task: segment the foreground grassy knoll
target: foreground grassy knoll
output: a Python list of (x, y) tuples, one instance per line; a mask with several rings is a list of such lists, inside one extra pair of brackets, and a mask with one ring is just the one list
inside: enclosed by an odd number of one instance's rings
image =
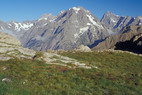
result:
[[(8, 61), (1, 61), (0, 64), (0, 95), (142, 95), (142, 57), (125, 53), (103, 52), (100, 53), (96, 52), (85, 53), (77, 52), (63, 52), (58, 54), (76, 59), (81, 62), (87, 63), (87, 64), (95, 67), (91, 69), (79, 68), (71, 68), (64, 66), (57, 65), (45, 64), (45, 62), (34, 59), (32, 60), (24, 59), (18, 60), (20, 59), (12, 59)], [(9, 80), (3, 80), (7, 78)]]

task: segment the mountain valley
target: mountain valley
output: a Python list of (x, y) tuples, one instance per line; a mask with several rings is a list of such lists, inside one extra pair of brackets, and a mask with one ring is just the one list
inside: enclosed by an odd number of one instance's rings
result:
[(67, 50), (71, 50), (76, 48), (81, 45), (88, 46), (92, 48), (102, 41), (107, 37), (113, 35), (122, 34), (123, 30), (127, 27), (132, 26), (140, 26), (142, 22), (142, 17), (140, 16), (139, 16), (135, 18), (128, 16), (119, 16), (114, 14), (110, 12), (106, 12), (100, 21), (97, 17), (96, 17), (89, 11), (82, 7), (74, 7), (65, 11), (61, 11), (57, 16), (53, 16), (52, 14), (46, 14), (40, 17), (38, 20), (21, 22), (21, 23), (13, 21), (12, 22), (8, 22), (6, 23), (1, 21), (0, 24), (0, 31), (3, 32), (7, 33), (19, 39), (22, 44), (23, 47), (39, 51), (54, 50), (61, 50), (59, 49)]
[(142, 16), (133, 17), (129, 16), (120, 16), (110, 12), (106, 12), (100, 20), (95, 16), (88, 10), (82, 7), (74, 7), (67, 10), (60, 12), (56, 17), (51, 14), (45, 14), (38, 19), (33, 21), (15, 22), (17, 21), (6, 22), (0, 21), (0, 95), (142, 95), (142, 52)]

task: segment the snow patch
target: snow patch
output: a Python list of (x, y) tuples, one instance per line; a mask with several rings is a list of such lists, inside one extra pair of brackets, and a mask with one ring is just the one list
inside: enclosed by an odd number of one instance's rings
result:
[(87, 23), (88, 26), (89, 24), (89, 26), (93, 24), (89, 23)]
[(78, 38), (79, 36), (78, 32), (77, 34), (76, 32), (74, 35), (74, 38)]
[(80, 10), (80, 8), (74, 7), (73, 6), (73, 11), (74, 9), (77, 14)]
[(80, 28), (80, 32), (79, 33), (75, 33), (74, 36), (76, 38), (78, 38), (83, 34), (90, 28), (88, 27), (83, 27), (85, 28)]
[(11, 26), (13, 25), (9, 24), (7, 25)]
[(80, 33), (87, 31), (89, 28), (90, 27), (83, 27), (85, 28), (80, 28)]
[(41, 18), (37, 21), (45, 20), (49, 20), (46, 18)]
[(49, 20), (49, 22), (56, 22), (56, 19), (58, 18), (56, 18), (52, 20)]
[(115, 20), (111, 18), (111, 20), (114, 24), (115, 23), (117, 22)]
[(14, 21), (15, 29), (15, 30), (19, 31), (24, 30), (28, 30), (34, 25), (31, 23), (26, 23), (28, 24), (20, 23), (15, 23)]
[(4, 29), (1, 25), (1, 30), (5, 30)]
[(60, 14), (62, 14), (66, 11), (61, 11)]
[(103, 28), (101, 24), (100, 26), (95, 20), (94, 22), (94, 17), (90, 16), (92, 15), (87, 15), (87, 16), (93, 25), (97, 26), (98, 27)]

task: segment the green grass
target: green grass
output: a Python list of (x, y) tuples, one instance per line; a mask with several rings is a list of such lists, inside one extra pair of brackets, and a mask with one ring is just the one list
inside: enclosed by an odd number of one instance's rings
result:
[[(98, 67), (98, 69), (92, 68), (94, 69), (84, 69), (82, 68), (74, 69), (62, 66), (45, 64), (44, 62), (36, 60), (32, 60), (22, 59), (24, 60), (15, 59), (7, 61), (1, 61), (0, 63), (0, 95), (142, 95), (142, 57), (137, 56), (125, 53), (118, 53), (108, 52), (98, 53), (94, 52), (90, 53), (84, 53), (78, 52), (74, 53), (70, 52), (63, 52), (65, 53), (60, 53), (61, 55), (66, 56), (77, 59), (78, 60)], [(1, 80), (6, 77), (10, 78), (13, 82), (2, 82)], [(8, 69), (4, 70), (1, 69), (4, 65)]]
[[(133, 55), (132, 54), (124, 53), (105, 52), (100, 53), (96, 52), (89, 53), (77, 52), (76, 53), (70, 52), (63, 52), (65, 53), (60, 53), (61, 55), (70, 57), (82, 62), (85, 62), (89, 64), (97, 66), (99, 68), (95, 71), (91, 73), (95, 74), (93, 75), (97, 77), (103, 78), (102, 82), (99, 82), (103, 85), (106, 86), (107, 89), (112, 88), (109, 90), (115, 93), (119, 92), (115, 95), (141, 95), (142, 93), (142, 57)], [(106, 82), (107, 84), (107, 85), (105, 84)], [(89, 75), (90, 77), (90, 74)], [(98, 83), (98, 80), (97, 81)], [(121, 93), (122, 92), (124, 93)]]

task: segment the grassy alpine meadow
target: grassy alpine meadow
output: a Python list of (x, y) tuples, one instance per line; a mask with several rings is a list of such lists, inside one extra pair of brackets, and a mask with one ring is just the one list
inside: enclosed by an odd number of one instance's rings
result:
[[(91, 52), (87, 53), (81, 52), (63, 52), (58, 54), (72, 58), (73, 58), (81, 62), (83, 62), (95, 67), (95, 68), (90, 69), (78, 68), (69, 68), (65, 66), (46, 64), (42, 61), (40, 61), (36, 59), (31, 60), (27, 59), (12, 59), (8, 61), (0, 61), (0, 95), (142, 95), (142, 57), (126, 53), (104, 52)], [(3, 81), (4, 77), (5, 78), (9, 79), (9, 81)]]

